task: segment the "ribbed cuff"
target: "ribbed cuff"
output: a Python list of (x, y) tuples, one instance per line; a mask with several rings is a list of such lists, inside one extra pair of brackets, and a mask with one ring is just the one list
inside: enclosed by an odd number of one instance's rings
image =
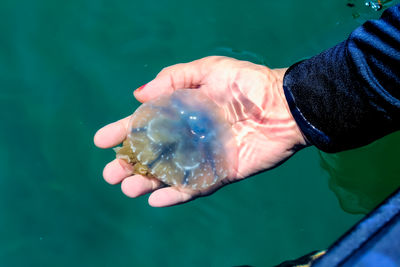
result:
[(286, 72), (283, 81), (283, 87), (285, 96), (290, 109), (291, 113), (303, 134), (311, 145), (313, 145), (322, 150), (327, 151), (329, 150), (329, 144), (331, 141), (329, 137), (324, 133), (313, 125), (306, 119), (297, 105), (296, 101), (290, 88), (290, 84), (295, 83), (291, 74), (291, 70), (304, 61), (301, 61), (291, 66)]

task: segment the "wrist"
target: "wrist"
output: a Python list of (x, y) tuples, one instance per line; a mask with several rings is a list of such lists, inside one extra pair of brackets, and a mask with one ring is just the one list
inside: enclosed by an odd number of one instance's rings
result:
[(283, 80), (286, 72), (289, 68), (280, 68), (271, 70), (275, 77), (275, 88), (277, 92), (277, 95), (280, 101), (282, 111), (285, 115), (284, 116), (288, 118), (288, 125), (292, 125), (291, 129), (293, 136), (294, 146), (296, 147), (301, 146), (299, 147), (309, 146), (310, 144), (297, 123), (292, 114), (287, 100), (284, 92), (283, 85)]

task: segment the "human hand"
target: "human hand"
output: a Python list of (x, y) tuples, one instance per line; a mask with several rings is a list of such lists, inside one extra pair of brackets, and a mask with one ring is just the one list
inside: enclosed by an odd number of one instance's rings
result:
[[(237, 147), (236, 164), (231, 168), (229, 176), (209, 188), (198, 190), (176, 187), (165, 187), (160, 181), (138, 175), (132, 175), (132, 169), (130, 165), (121, 159), (116, 159), (107, 164), (103, 172), (104, 179), (111, 184), (121, 183), (122, 190), (128, 197), (136, 197), (151, 192), (149, 199), (149, 205), (159, 207), (175, 205), (192, 200), (200, 196), (209, 195), (224, 185), (235, 182), (254, 174), (277, 166), (307, 144), (301, 132), (291, 114), (285, 98), (282, 85), (285, 69), (272, 69), (245, 61), (241, 61), (225, 57), (213, 56), (187, 63), (173, 65), (162, 70), (154, 80), (134, 92), (134, 96), (141, 102), (149, 101), (163, 94), (170, 93), (177, 89), (188, 88), (195, 90), (201, 90), (223, 110), (227, 121), (232, 127)], [(97, 132), (94, 138), (95, 145), (102, 148), (109, 148), (117, 145), (125, 139), (130, 116), (104, 127)]]

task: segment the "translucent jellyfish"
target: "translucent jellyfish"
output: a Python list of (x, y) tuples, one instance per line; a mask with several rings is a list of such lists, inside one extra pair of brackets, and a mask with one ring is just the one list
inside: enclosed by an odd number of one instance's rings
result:
[(133, 165), (134, 173), (159, 179), (165, 184), (196, 189), (206, 188), (227, 177), (232, 161), (230, 156), (235, 153), (232, 145), (233, 137), (231, 126), (226, 122), (220, 108), (199, 90), (193, 89), (180, 89), (171, 94), (145, 103), (138, 108), (131, 117), (127, 138), (124, 142), (122, 147), (116, 149), (117, 158), (123, 159)]

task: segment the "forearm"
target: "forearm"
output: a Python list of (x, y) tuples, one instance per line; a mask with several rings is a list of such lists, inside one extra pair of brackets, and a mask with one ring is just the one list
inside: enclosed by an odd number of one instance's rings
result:
[(400, 4), (387, 10), (379, 20), (368, 22), (354, 31), (346, 41), (310, 59), (298, 63), (289, 68), (285, 75), (283, 85), (286, 97), (291, 111), (303, 133), (309, 141), (320, 149), (329, 152), (335, 152), (365, 145), (385, 135), (400, 129), (400, 34)]

